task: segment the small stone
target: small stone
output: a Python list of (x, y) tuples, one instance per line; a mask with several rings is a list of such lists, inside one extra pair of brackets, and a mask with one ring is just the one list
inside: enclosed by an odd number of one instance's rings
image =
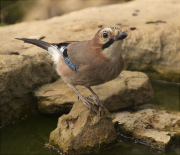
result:
[(160, 20), (156, 20), (156, 23), (168, 23), (166, 21)]
[(101, 28), (104, 26), (102, 25), (97, 26), (100, 28)]
[(131, 27), (130, 30), (135, 30), (137, 28), (135, 27)]
[(139, 15), (136, 13), (131, 14), (134, 16), (135, 16)]
[(10, 52), (9, 56), (10, 55), (20, 55), (19, 52)]

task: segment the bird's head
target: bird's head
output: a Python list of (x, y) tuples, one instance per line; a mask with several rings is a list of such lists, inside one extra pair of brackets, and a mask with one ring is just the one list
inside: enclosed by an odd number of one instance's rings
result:
[(121, 54), (120, 50), (122, 42), (123, 39), (127, 37), (127, 35), (126, 33), (121, 31), (119, 28), (115, 27), (105, 27), (107, 28), (103, 28), (98, 31), (92, 41), (93, 41), (94, 46), (95, 46), (102, 49), (102, 51), (106, 57), (110, 58), (117, 57), (119, 53)]

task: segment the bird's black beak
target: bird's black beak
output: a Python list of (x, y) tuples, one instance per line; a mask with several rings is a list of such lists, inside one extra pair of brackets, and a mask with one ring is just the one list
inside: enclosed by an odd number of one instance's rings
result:
[(119, 32), (118, 36), (115, 38), (115, 41), (119, 40), (123, 40), (124, 39), (128, 36), (127, 33), (123, 32)]

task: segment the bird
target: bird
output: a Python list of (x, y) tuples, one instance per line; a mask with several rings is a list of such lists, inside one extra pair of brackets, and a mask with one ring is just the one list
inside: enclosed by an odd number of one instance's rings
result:
[[(79, 41), (67, 41), (59, 43), (49, 43), (41, 40), (25, 38), (14, 38), (16, 39), (24, 41), (25, 43), (29, 43), (35, 45), (44, 49), (48, 51), (48, 53), (52, 56), (52, 60), (55, 64), (57, 73), (68, 86), (74, 90), (77, 94), (79, 99), (90, 109), (94, 112), (97, 113), (94, 107), (97, 107), (101, 116), (101, 112), (104, 108), (97, 94), (93, 91), (91, 87), (99, 85), (105, 83), (118, 77), (123, 69), (124, 65), (124, 61), (122, 55), (122, 47), (123, 39), (127, 38), (127, 33), (123, 32), (120, 28), (116, 27), (106, 27), (100, 29), (91, 40)], [(85, 97), (76, 89), (77, 84), (86, 87), (92, 94), (91, 96)]]

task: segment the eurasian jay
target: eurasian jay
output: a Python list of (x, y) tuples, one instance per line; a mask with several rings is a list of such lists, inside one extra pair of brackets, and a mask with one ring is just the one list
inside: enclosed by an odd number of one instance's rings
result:
[[(99, 85), (114, 79), (120, 74), (124, 66), (124, 62), (122, 56), (122, 49), (121, 51), (122, 40), (127, 37), (127, 34), (123, 32), (117, 27), (107, 27), (101, 29), (97, 32), (92, 40), (80, 41), (68, 41), (56, 44), (52, 43), (48, 43), (40, 40), (24, 38), (15, 38), (24, 41), (24, 42), (33, 44), (47, 50), (50, 55), (52, 55), (52, 59), (56, 66), (56, 70), (58, 74), (62, 79), (70, 87), (77, 93), (79, 97), (85, 105), (96, 113), (96, 112), (92, 104), (98, 106), (100, 113), (103, 108), (103, 106), (100, 101), (98, 96), (96, 94), (90, 87), (93, 86)], [(80, 85), (84, 86), (89, 89), (93, 96), (86, 97), (82, 96), (76, 88), (76, 85)]]

